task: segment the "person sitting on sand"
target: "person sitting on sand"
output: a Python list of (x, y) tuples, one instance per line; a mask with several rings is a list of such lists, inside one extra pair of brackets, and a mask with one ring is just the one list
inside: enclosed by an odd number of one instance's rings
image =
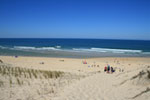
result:
[(115, 70), (114, 71), (113, 67), (111, 67), (111, 72), (112, 74)]
[(18, 58), (17, 54), (15, 57), (16, 58)]

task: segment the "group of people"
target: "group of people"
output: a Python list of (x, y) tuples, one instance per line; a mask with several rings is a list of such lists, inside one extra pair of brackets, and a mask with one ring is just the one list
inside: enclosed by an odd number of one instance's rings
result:
[(87, 64), (87, 62), (86, 61), (82, 61), (83, 64)]
[(109, 65), (108, 65), (104, 67), (104, 72), (110, 73), (111, 71), (111, 73), (115, 72), (114, 68)]

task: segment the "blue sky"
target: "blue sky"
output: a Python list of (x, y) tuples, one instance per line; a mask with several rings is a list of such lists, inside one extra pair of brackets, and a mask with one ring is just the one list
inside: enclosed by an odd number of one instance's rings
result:
[(0, 38), (86, 38), (119, 39), (139, 39), (150, 40), (150, 0), (0, 0)]

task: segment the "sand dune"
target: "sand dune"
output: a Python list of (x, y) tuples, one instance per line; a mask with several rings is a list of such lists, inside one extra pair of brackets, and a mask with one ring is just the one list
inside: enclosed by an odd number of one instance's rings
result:
[[(115, 77), (118, 75), (114, 74), (98, 73), (90, 77), (88, 77), (82, 80), (75, 84), (72, 84), (70, 87), (66, 88), (59, 98), (54, 98), (57, 100), (125, 100), (129, 99), (140, 100), (148, 100), (150, 99), (149, 94), (150, 96), (150, 76), (149, 78), (150, 73), (148, 71), (150, 71), (150, 69), (149, 68), (145, 68), (146, 71), (143, 71), (143, 68), (140, 69), (135, 72), (130, 71), (132, 72), (129, 73), (127, 72), (121, 75), (122, 76)], [(134, 76), (130, 75), (132, 76), (128, 75), (131, 74), (136, 75)]]
[[(86, 60), (85, 59), (60, 58), (28, 57), (20, 57), (18, 58), (2, 56), (0, 58), (2, 62), (0, 65), (3, 66), (3, 71), (1, 68), (0, 81), (0, 99), (3, 100), (42, 100), (149, 100), (150, 90), (150, 58), (94, 58), (86, 59), (88, 64), (84, 64), (81, 62)], [(115, 68), (116, 68), (116, 72), (112, 74), (104, 73), (103, 69), (106, 64), (109, 64)], [(9, 69), (15, 68), (20, 68), (16, 73), (20, 73), (19, 70), (23, 70), (24, 74), (20, 74), (15, 78)], [(62, 76), (51, 78), (51, 74), (48, 73), (63, 72)], [(27, 69), (31, 70), (32, 74), (31, 75), (31, 79)], [(10, 87), (10, 78), (12, 82)], [(5, 67), (7, 70), (4, 74)], [(19, 79), (19, 84), (17, 79)]]

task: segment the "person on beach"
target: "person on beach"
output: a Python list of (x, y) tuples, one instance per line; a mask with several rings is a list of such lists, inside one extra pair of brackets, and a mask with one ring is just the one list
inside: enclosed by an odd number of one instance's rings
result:
[(104, 70), (105, 73), (107, 71), (107, 67), (105, 65)]
[(107, 72), (108, 74), (110, 70), (110, 66), (108, 64), (107, 68)]
[(109, 68), (111, 69), (111, 73), (115, 72), (114, 71), (113, 67)]
[(85, 61), (83, 61), (83, 64), (87, 64), (87, 62)]

